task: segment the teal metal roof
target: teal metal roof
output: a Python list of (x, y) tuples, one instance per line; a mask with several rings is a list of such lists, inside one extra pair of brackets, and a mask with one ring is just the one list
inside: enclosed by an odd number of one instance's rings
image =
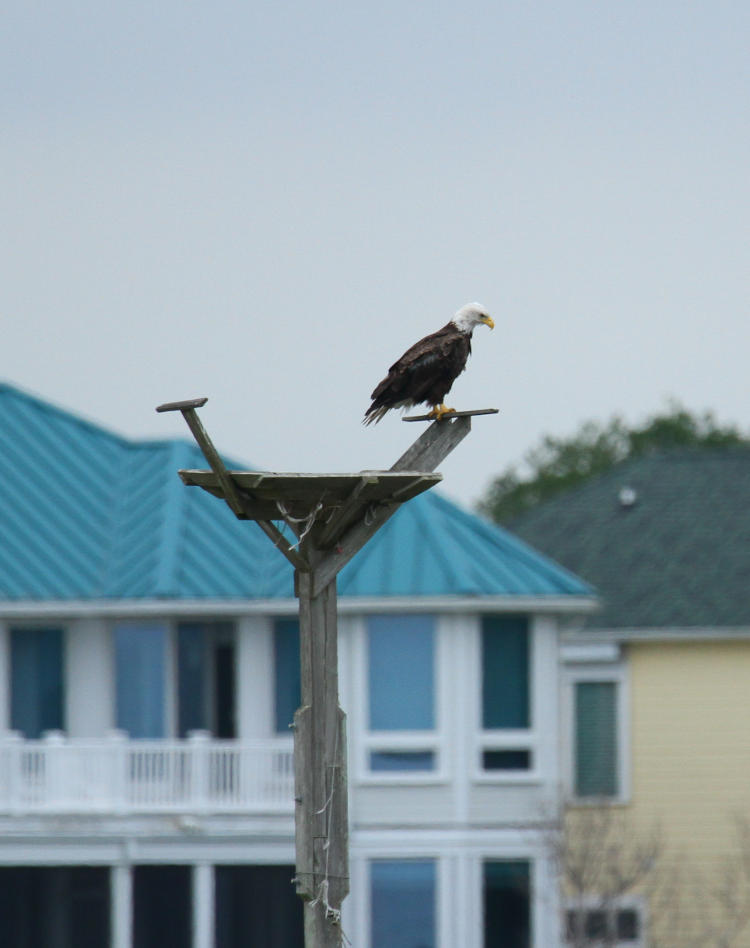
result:
[[(197, 447), (185, 440), (137, 441), (124, 438), (13, 387), (0, 382), (0, 600), (179, 599), (292, 598), (292, 568), (254, 523), (236, 521), (227, 506), (199, 489), (184, 487), (177, 475), (178, 468), (205, 468), (205, 462)], [(462, 510), (433, 491), (407, 502), (342, 572), (338, 587), (341, 596), (370, 597), (417, 596), (591, 596), (591, 589), (579, 579), (507, 533)], [(242, 469), (245, 465), (227, 459), (227, 465)]]

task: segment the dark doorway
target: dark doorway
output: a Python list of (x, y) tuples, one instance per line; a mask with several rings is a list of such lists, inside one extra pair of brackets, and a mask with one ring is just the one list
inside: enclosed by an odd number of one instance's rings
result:
[(216, 866), (216, 948), (245, 948), (256, 945), (266, 948), (303, 948), (304, 941), (302, 901), (296, 894), (292, 880), (294, 873), (294, 866), (245, 865), (241, 866)]
[(139, 948), (191, 948), (191, 923), (192, 911), (191, 866), (162, 865), (148, 866), (140, 865), (133, 868), (133, 944)]
[(10, 708), (12, 729), (19, 731), (27, 738), (39, 738), (45, 730), (61, 730), (64, 726), (63, 666), (64, 634), (61, 628), (11, 628), (10, 641)]
[(110, 875), (108, 867), (69, 866), (41, 867), (0, 867), (0, 942), (4, 948), (98, 948), (109, 943), (110, 888), (109, 883)]
[(227, 622), (210, 622), (186, 621), (179, 624), (177, 630), (177, 703), (178, 735), (185, 738), (192, 730), (204, 730), (219, 738), (236, 738), (236, 672), (235, 625)]

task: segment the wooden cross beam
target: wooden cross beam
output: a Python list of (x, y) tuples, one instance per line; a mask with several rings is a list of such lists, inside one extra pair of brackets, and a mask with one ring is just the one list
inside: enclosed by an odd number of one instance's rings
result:
[[(294, 720), (296, 888), (304, 900), (305, 948), (341, 948), (341, 905), (349, 890), (347, 784), (345, 716), (339, 705), (338, 690), (336, 579), (339, 572), (405, 502), (442, 480), (434, 470), (471, 430), (471, 416), (496, 411), (456, 412), (432, 423), (388, 471), (365, 471), (353, 474), (285, 474), (228, 471), (195, 413), (207, 399), (162, 404), (156, 411), (181, 410), (210, 467), (211, 471), (179, 470), (184, 484), (199, 487), (224, 500), (239, 519), (254, 519), (295, 568), (295, 593), (299, 599), (301, 703)], [(298, 541), (293, 544), (272, 521), (283, 521)], [(403, 420), (430, 420), (428, 416)]]

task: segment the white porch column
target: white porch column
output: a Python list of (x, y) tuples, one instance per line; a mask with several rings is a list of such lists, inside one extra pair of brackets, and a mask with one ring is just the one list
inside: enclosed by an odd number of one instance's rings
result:
[(66, 630), (65, 673), (66, 729), (70, 737), (103, 737), (114, 725), (114, 690), (111, 639), (107, 623), (99, 619), (82, 619), (69, 624)]
[(531, 651), (533, 671), (531, 692), (533, 696), (534, 708), (532, 715), (537, 746), (536, 768), (549, 791), (548, 798), (553, 799), (558, 789), (561, 772), (561, 762), (559, 758), (560, 737), (559, 730), (560, 687), (558, 621), (553, 616), (535, 615), (530, 625), (533, 635)]
[(132, 868), (131, 864), (118, 864), (111, 867), (111, 942), (112, 948), (132, 948), (133, 889)]
[(214, 871), (213, 865), (209, 863), (200, 863), (193, 866), (192, 875), (193, 898), (192, 903), (192, 948), (214, 948), (214, 924), (215, 904)]
[(10, 649), (10, 634), (7, 622), (0, 620), (0, 733), (10, 729), (10, 698), (11, 676)]
[(274, 689), (272, 618), (254, 615), (242, 617), (237, 626), (237, 737), (241, 739), (264, 738), (274, 736)]

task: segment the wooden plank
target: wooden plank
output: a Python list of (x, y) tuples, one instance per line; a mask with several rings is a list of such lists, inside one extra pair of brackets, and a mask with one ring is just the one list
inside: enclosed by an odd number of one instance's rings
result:
[(309, 571), (310, 565), (297, 549), (295, 545), (291, 544), (279, 529), (269, 520), (258, 519), (257, 523), (262, 530), (295, 568), (304, 572)]
[[(456, 418), (483, 415), (495, 414), (499, 413), (499, 409), (490, 408), (486, 409), (459, 411), (450, 411), (443, 416), (439, 421), (446, 422)], [(429, 420), (433, 421), (437, 420), (431, 412), (423, 415), (413, 416), (406, 416), (401, 419), (405, 422), (413, 422)]]
[(165, 403), (155, 408), (156, 412), (159, 413), (174, 411), (178, 410), (183, 411), (187, 409), (193, 409), (204, 406), (208, 400), (206, 396), (193, 399)]
[(436, 474), (425, 474), (398, 491), (395, 491), (392, 498), (394, 502), (401, 504), (430, 488), (442, 480), (442, 475)]
[(355, 487), (362, 484), (370, 497), (387, 497), (393, 489), (393, 485), (409, 477), (409, 472), (379, 471), (364, 471), (353, 473), (294, 473), (230, 471), (232, 478), (237, 487), (250, 492), (258, 499), (277, 498), (286, 501), (314, 503), (320, 501), (333, 504), (345, 501)]
[(314, 860), (313, 853), (313, 834), (309, 831), (310, 809), (310, 781), (313, 770), (313, 748), (311, 708), (304, 704), (295, 712), (293, 721), (294, 731), (295, 818), (295, 883), (297, 894), (306, 899), (313, 899), (315, 895)]
[(335, 549), (329, 551), (317, 566), (315, 572), (315, 592), (319, 591), (326, 584), (332, 581), (340, 571), (387, 521), (396, 511), (401, 504), (393, 503), (380, 505), (371, 512), (370, 517), (357, 520), (337, 541)]
[[(240, 490), (239, 494), (242, 501), (242, 506), (240, 512), (233, 511), (239, 520), (275, 521), (284, 520), (275, 501), (267, 500), (261, 501), (247, 495)], [(213, 480), (213, 472), (203, 471), (186, 471), (180, 470), (178, 474), (186, 486), (197, 486), (219, 499), (224, 500), (223, 490), (217, 481), (211, 483), (206, 481)], [(200, 475), (193, 479), (193, 474)]]
[(316, 533), (315, 540), (316, 544), (319, 548), (324, 549), (334, 544), (345, 528), (360, 514), (362, 506), (360, 498), (368, 483), (367, 478), (361, 477), (354, 486), (350, 494), (331, 515), (321, 530)]
[(224, 494), (225, 501), (237, 515), (242, 511), (242, 505), (237, 495), (236, 489), (223, 462), (203, 426), (195, 410), (189, 407), (181, 409), (183, 415), (208, 463), (218, 480)]
[[(394, 465), (392, 473), (403, 471), (402, 465), (412, 472), (411, 484), (416, 488), (429, 489), (441, 476), (430, 474), (468, 433), (471, 427), (471, 419), (465, 416), (448, 426), (438, 423), (431, 425), (412, 446)], [(325, 554), (316, 568), (313, 582), (315, 593), (331, 581), (396, 511), (402, 502), (401, 498), (370, 506), (367, 510), (367, 514), (352, 524), (337, 540), (336, 547)]]
[(432, 472), (471, 430), (471, 417), (463, 416), (452, 421), (450, 425), (439, 422), (433, 422), (399, 459), (391, 467), (391, 472), (417, 471)]
[(320, 528), (313, 531), (312, 537), (317, 547), (324, 550), (335, 546), (346, 530), (357, 520), (365, 516), (371, 516), (373, 508), (383, 503), (390, 504), (394, 502), (403, 503), (439, 483), (442, 478), (441, 474), (424, 474), (414, 473), (399, 487), (394, 487), (384, 502), (380, 497), (380, 491), (375, 500), (365, 480), (359, 482), (341, 505), (329, 514)]
[[(395, 495), (406, 501), (441, 480), (440, 474), (428, 475), (431, 481), (425, 481), (425, 473), (413, 470), (396, 472), (362, 472), (355, 474), (327, 475), (300, 475), (299, 479), (292, 475), (267, 475), (267, 480), (259, 481), (255, 472), (227, 472), (238, 490), (239, 506), (235, 513), (240, 519), (281, 520), (287, 515), (297, 519), (304, 519), (321, 505), (316, 514), (321, 532), (336, 510), (350, 503), (354, 490), (365, 505), (389, 500)], [(216, 472), (201, 470), (179, 470), (179, 476), (186, 485), (200, 487), (218, 497), (223, 497), (223, 488)], [(246, 488), (253, 484), (251, 493)]]
[(338, 701), (337, 624), (335, 579), (318, 594), (314, 594), (311, 574), (298, 574), (302, 706), (295, 716), (295, 796), (296, 882), (298, 891), (305, 899), (305, 942), (308, 948), (339, 948), (341, 943), (340, 906), (349, 889), (348, 872), (348, 829), (344, 716)]

